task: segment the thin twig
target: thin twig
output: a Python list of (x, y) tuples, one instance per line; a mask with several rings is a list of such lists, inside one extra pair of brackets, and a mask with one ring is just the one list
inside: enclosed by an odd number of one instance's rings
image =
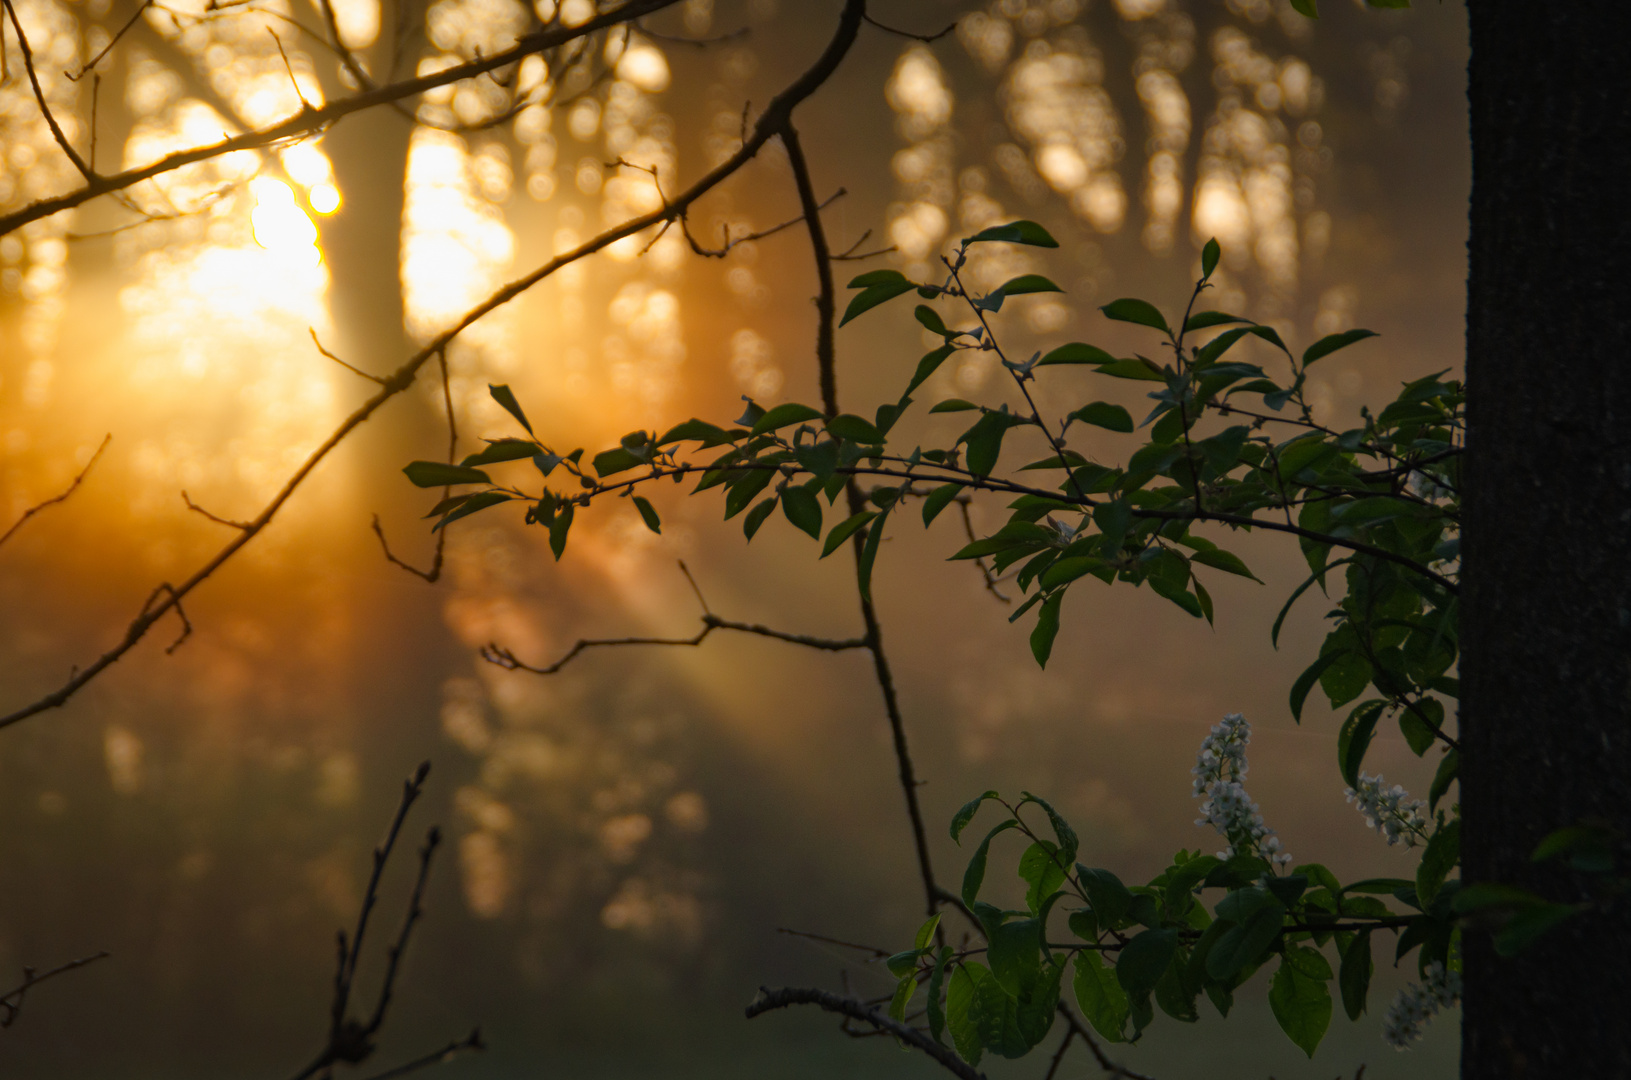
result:
[(42, 973), (36, 973), (33, 968), (24, 967), (23, 972), (23, 982), (12, 990), (0, 995), (0, 1029), (10, 1028), (16, 1020), (29, 990), (55, 977), (80, 968), (109, 957), (110, 952), (101, 951), (93, 955), (70, 961)]
[(889, 26), (875, 19), (868, 15), (865, 20), (869, 24), (880, 30), (892, 35), (925, 43), (931, 43), (955, 31), (958, 22), (953, 22), (934, 34), (921, 34), (903, 30)]
[(186, 490), (182, 490), (180, 494), (187, 508), (196, 513), (215, 523), (245, 531), (251, 528), (250, 523), (228, 519), (218, 516), (192, 502)]
[(75, 493), (111, 440), (111, 433), (109, 433), (70, 484), (62, 493), (34, 505), (24, 512), (0, 537), (0, 545), (4, 544), (28, 521), (37, 514), (51, 506), (64, 502)]
[[(715, 249), (704, 248), (690, 232), (686, 220), (681, 218), (682, 230), (693, 252), (700, 256), (711, 258), (723, 258), (735, 247), (743, 243), (760, 240), (779, 233), (804, 221), (802, 214), (767, 229), (734, 237), (730, 236), (728, 224), (724, 226), (722, 247)], [(824, 209), (847, 194), (847, 189), (840, 187), (836, 192), (818, 205), (817, 210)], [(863, 234), (862, 241), (867, 234)]]
[(482, 1039), (480, 1029), (476, 1028), (463, 1040), (451, 1043), (439, 1050), (372, 1076), (367, 1080), (393, 1080), (430, 1066), (447, 1062), (464, 1052), (484, 1052), (487, 1048)]
[(951, 1051), (917, 1029), (898, 1022), (860, 1001), (817, 989), (797, 988), (784, 988), (773, 991), (761, 986), (759, 993), (745, 1011), (746, 1018), (752, 1019), (769, 1011), (801, 1004), (814, 1004), (827, 1011), (867, 1023), (882, 1031), (886, 1031), (925, 1054), (962, 1080), (985, 1080), (984, 1076)]
[(545, 676), (556, 674), (587, 649), (605, 647), (642, 646), (666, 646), (693, 647), (701, 645), (715, 629), (731, 630), (770, 638), (824, 651), (843, 651), (867, 647), (868, 641), (862, 638), (842, 639), (827, 639), (775, 630), (761, 625), (732, 621), (707, 613), (702, 618), (703, 628), (691, 638), (629, 637), (600, 639), (579, 639), (560, 659), (545, 667), (532, 666), (522, 661), (509, 649), (494, 643), (484, 645), (480, 653), (483, 659), (507, 670), (518, 670)]
[(383, 384), (385, 380), (379, 377), (364, 371), (350, 364), (326, 348), (321, 342), (315, 332), (315, 328), (309, 327), (309, 333), (319, 353), (352, 373), (378, 384)]
[(437, 539), (431, 567), (428, 571), (422, 570), (399, 558), (391, 551), (380, 521), (379, 515), (376, 513), (372, 515), (372, 528), (380, 543), (385, 558), (389, 562), (433, 585), (438, 580), (443, 567), (446, 527), (437, 531)]
[(782, 927), (778, 927), (777, 932), (786, 935), (803, 938), (871, 954), (876, 959), (883, 959), (893, 955), (888, 951), (871, 946), (849, 942), (815, 933)]
[(76, 72), (64, 72), (65, 77), (70, 81), (78, 82), (86, 73), (97, 67), (119, 42), (136, 24), (145, 12), (155, 4), (155, 0), (145, 0), (114, 35), (98, 54), (86, 63)]

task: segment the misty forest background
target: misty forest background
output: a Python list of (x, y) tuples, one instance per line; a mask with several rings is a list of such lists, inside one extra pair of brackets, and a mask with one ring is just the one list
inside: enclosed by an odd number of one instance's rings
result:
[[(435, 766), (415, 822), (441, 821), (449, 838), (384, 1038), (404, 1056), (481, 1024), (492, 1049), (439, 1070), (456, 1076), (929, 1076), (934, 1065), (877, 1040), (847, 1040), (820, 1014), (740, 1019), (760, 983), (889, 990), (882, 966), (778, 927), (899, 948), (922, 918), (887, 732), (865, 660), (719, 634), (697, 649), (606, 651), (545, 680), (483, 664), (475, 650), (493, 639), (540, 663), (587, 636), (693, 633), (699, 609), (675, 562), (684, 558), (716, 613), (800, 632), (847, 637), (855, 620), (844, 561), (812, 562), (807, 544), (773, 525), (745, 555), (739, 529), (674, 493), (657, 538), (628, 509), (586, 522), (559, 566), (541, 534), (492, 513), (452, 529), (444, 578), (432, 587), (385, 562), (369, 521), (376, 511), (398, 555), (428, 563), (427, 500), (397, 470), (442, 449), (437, 385), (357, 432), (262, 538), (187, 604), (196, 632), (171, 656), (161, 632), (63, 708), (0, 733), (0, 974), (107, 949), (112, 958), (40, 989), (0, 1045), (5, 1077), (261, 1077), (291, 1072), (321, 1037), (337, 927), (355, 917), (371, 847), (416, 762)], [(1196, 191), (1164, 219), (1143, 203), (1146, 123), (1128, 73), (1150, 43), (1190, 41), (1195, 69), (1247, 88), (1298, 163), (1290, 266), (1265, 253), (1227, 267), (1241, 306), (1300, 341), (1362, 324), (1383, 338), (1325, 361), (1309, 394), (1340, 425), (1414, 375), (1461, 365), (1468, 185), (1465, 12), (1454, 4), (1379, 13), (1332, 1), (1321, 23), (1299, 23), (1281, 1), (1001, 4), (979, 17), (1012, 24), (1007, 53), (965, 29), (927, 47), (871, 30), (800, 117), (821, 193), (846, 188), (824, 218), (837, 246), (901, 247), (860, 267), (906, 264), (996, 212), (1043, 221), (1064, 244), (1043, 266), (1068, 292), (1027, 330), (1038, 341), (1087, 340), (1121, 354), (1143, 344), (1095, 312), (1115, 296), (1177, 297), (1194, 278)], [(415, 173), (407, 122), (372, 113), (343, 122), (321, 140), (342, 205), (318, 222), (323, 271), (275, 298), (201, 259), (217, 240), (172, 222), (69, 244), (67, 271), (30, 293), (13, 250), (0, 291), (0, 526), (67, 483), (109, 431), (114, 440), (81, 489), (0, 549), (0, 686), (7, 708), (39, 695), (113, 639), (154, 582), (181, 575), (222, 539), (177, 493), (228, 517), (252, 508), (361, 388), (315, 352), (305, 329), (363, 370), (390, 371), (423, 327), (598, 228), (607, 204), (639, 197), (605, 181), (610, 110), (589, 123), (560, 110), (548, 166), (499, 136), (468, 136)], [(1257, 536), (1233, 545), (1268, 583), (1219, 582), (1216, 630), (1128, 589), (1070, 606), (1046, 673), (973, 568), (939, 561), (961, 542), (949, 514), (934, 530), (892, 533), (874, 578), (942, 875), (961, 872), (943, 825), (965, 799), (987, 788), (1043, 793), (1079, 828), (1086, 863), (1153, 875), (1177, 847), (1214, 844), (1195, 824), (1188, 774), (1202, 736), (1227, 711), (1254, 721), (1252, 791), (1292, 852), (1351, 877), (1410, 873), (1410, 856), (1378, 843), (1334, 783), (1335, 722), (1318, 703), (1294, 726), (1285, 693), (1324, 635), (1319, 604), (1303, 604), (1271, 651), (1269, 623), (1303, 573), (1291, 547)], [(512, 306), (453, 360), (463, 437), (502, 433), (484, 383), (515, 384), (538, 428), (596, 447), (630, 428), (736, 414), (743, 392), (763, 401), (814, 397), (810, 256), (792, 230), (709, 261), (681, 252), (596, 260)], [(697, 174), (748, 102), (763, 104), (828, 34), (835, 4), (756, 0), (663, 15), (668, 32), (752, 30), (701, 50), (660, 41), (667, 88), (650, 90), (681, 176)], [(1153, 1074), (1410, 1077), (1451, 1076), (1459, 1038), (1453, 1015), (1408, 1055), (1380, 1043), (1380, 1005), (1356, 1025), (1339, 1017), (1312, 1063), (1278, 1033), (1257, 984), (1228, 1023), (1158, 1024), (1124, 1060)], [(1087, 47), (1126, 132), (1096, 173), (1122, 180), (1123, 209), (1035, 170), (1015, 68), (1028, 57)], [(838, 336), (845, 393), (860, 402), (891, 392), (922, 350), (910, 320), (874, 316)], [(705, 204), (693, 224), (768, 226), (797, 214), (785, 161), (769, 153)], [(1298, 107), (1250, 83), (1254, 55), (1304, 61), (1319, 90)], [(465, 248), (469, 280), (441, 281), (414, 261), (412, 237), (439, 229)], [(1367, 766), (1424, 791), (1434, 766), (1382, 733)], [(937, 30), (967, 5), (903, 0), (882, 12), (895, 24)], [(115, 98), (174, 58), (136, 36)], [(86, 208), (71, 227), (85, 234), (120, 224), (111, 211)], [(391, 920), (411, 873), (404, 860), (386, 885)], [(990, 375), (948, 370), (940, 397)], [(1192, 138), (1200, 141), (1213, 100), (1195, 100)], [(1379, 969), (1375, 1004), (1403, 980)], [(459, 198), (415, 202), (438, 182)], [(1096, 1075), (1084, 1057), (1061, 1075)]]

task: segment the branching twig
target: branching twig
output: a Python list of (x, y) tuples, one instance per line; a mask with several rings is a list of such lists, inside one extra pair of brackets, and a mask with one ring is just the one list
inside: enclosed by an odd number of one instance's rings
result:
[(874, 959), (885, 959), (894, 954), (873, 946), (854, 943), (806, 931), (801, 931), (783, 927), (777, 927), (778, 933), (807, 939), (871, 954)]
[(917, 1029), (898, 1022), (860, 1001), (817, 989), (797, 988), (784, 988), (773, 991), (762, 987), (758, 995), (745, 1011), (746, 1018), (752, 1019), (768, 1011), (801, 1004), (814, 1004), (827, 1011), (867, 1023), (881, 1031), (885, 1031), (927, 1055), (962, 1080), (985, 1080), (984, 1076), (948, 1049)]
[(27, 967), (23, 968), (23, 982), (12, 990), (0, 995), (0, 1029), (10, 1028), (16, 1020), (29, 990), (57, 976), (83, 967), (110, 956), (110, 952), (102, 951), (93, 955), (71, 961), (41, 973)]
[(933, 34), (921, 34), (903, 30), (889, 26), (868, 15), (865, 21), (874, 27), (889, 34), (924, 43), (931, 43), (955, 31), (957, 25), (955, 21)]
[(104, 437), (97, 449), (64, 491), (29, 508), (0, 537), (0, 545), (4, 544), (28, 521), (37, 514), (51, 506), (65, 501), (74, 494), (84, 480), (111, 440), (111, 433)]
[(352, 365), (329, 350), (322, 344), (315, 332), (315, 328), (309, 327), (309, 332), (315, 346), (321, 355), (334, 362), (352, 373), (378, 384), (383, 384), (385, 380), (360, 369)]
[(228, 519), (218, 516), (192, 502), (186, 490), (182, 490), (180, 493), (187, 508), (196, 513), (215, 523), (245, 531), (251, 528), (250, 523)]
[(824, 651), (842, 651), (868, 647), (868, 642), (865, 638), (829, 639), (779, 631), (760, 625), (727, 620), (709, 613), (702, 616), (703, 628), (691, 638), (628, 637), (600, 639), (580, 639), (560, 659), (545, 667), (532, 666), (522, 661), (510, 650), (495, 643), (484, 645), (480, 653), (483, 659), (507, 670), (520, 670), (544, 676), (555, 674), (587, 649), (602, 647), (643, 646), (647, 645), (692, 647), (700, 645), (716, 629), (731, 630), (770, 638)]
[(38, 106), (54, 140), (90, 185), (102, 180), (70, 143), (51, 110), (39, 80), (31, 49), (18, 15), (11, 0), (0, 0), (16, 34), (23, 63)]
[(433, 1065), (444, 1063), (465, 1052), (481, 1052), (488, 1049), (482, 1039), (480, 1029), (476, 1028), (463, 1040), (452, 1042), (441, 1049), (372, 1076), (367, 1080), (390, 1080), (407, 1075)]

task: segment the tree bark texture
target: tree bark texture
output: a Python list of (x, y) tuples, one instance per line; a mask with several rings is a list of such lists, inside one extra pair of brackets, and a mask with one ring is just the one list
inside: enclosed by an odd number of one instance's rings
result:
[[(1583, 881), (1530, 862), (1531, 851), (1553, 829), (1583, 821), (1604, 822), (1631, 836), (1631, 355), (1631, 74), (1623, 33), (1611, 31), (1625, 7), (1614, 0), (1469, 2), (1472, 47), (1469, 88), (1473, 158), (1468, 309), (1469, 450), (1464, 495), (1461, 782), (1464, 880), (1518, 884), (1559, 902), (1581, 899)], [(1487, 933), (1465, 934), (1464, 1078), (1631, 1077), (1631, 903), (1578, 915), (1511, 960), (1496, 956)]]

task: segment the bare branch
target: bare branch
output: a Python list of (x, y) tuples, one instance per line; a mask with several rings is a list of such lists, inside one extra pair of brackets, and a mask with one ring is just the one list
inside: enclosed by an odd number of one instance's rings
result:
[(926, 35), (898, 29), (887, 25), (868, 15), (864, 20), (870, 25), (889, 34), (925, 43), (931, 43), (953, 32), (957, 25), (956, 20), (934, 34)]
[(963, 1080), (985, 1080), (984, 1075), (970, 1066), (950, 1050), (917, 1029), (898, 1022), (860, 1001), (817, 989), (799, 988), (784, 988), (773, 991), (761, 986), (759, 993), (745, 1011), (746, 1018), (752, 1019), (768, 1011), (801, 1004), (814, 1004), (827, 1011), (867, 1023), (881, 1031), (885, 1031), (924, 1053)]
[[(810, 172), (797, 132), (789, 116), (778, 129), (793, 173), (816, 268), (818, 285), (816, 350), (823, 407), (828, 416), (839, 415), (836, 380), (835, 322), (836, 305), (830, 253)], [(917, 790), (918, 782), (910, 753), (901, 711), (874, 604), (865, 591), (858, 589), (859, 603), (875, 673), (889, 723), (902, 791), (905, 799), (928, 914), (933, 915), (939, 907), (938, 891)], [(846, 497), (851, 516), (865, 510), (865, 500), (852, 472), (845, 483)], [(864, 541), (859, 530), (852, 536), (852, 551), (859, 567)]]
[(438, 530), (436, 545), (430, 570), (421, 570), (396, 556), (390, 549), (377, 513), (372, 515), (372, 528), (380, 542), (384, 556), (389, 562), (433, 585), (439, 578), (443, 566), (446, 529)]
[(111, 433), (106, 436), (91, 457), (66, 489), (58, 495), (47, 499), (29, 508), (21, 516), (4, 534), (0, 534), (0, 546), (5, 543), (32, 517), (51, 506), (64, 502), (78, 489), (111, 440)]
[(76, 82), (83, 78), (86, 73), (96, 68), (120, 41), (137, 23), (146, 11), (155, 5), (155, 0), (145, 0), (98, 53), (88, 61), (76, 72), (65, 72), (65, 77)]
[(38, 106), (54, 139), (79, 172), (92, 184), (100, 179), (70, 143), (51, 110), (39, 80), (32, 52), (22, 25), (11, 0), (0, 0), (17, 36), (20, 53)]
[(1080, 1021), (1062, 1000), (1058, 1005), (1058, 1012), (1066, 1021), (1072, 1034), (1081, 1039), (1088, 1047), (1091, 1054), (1104, 1072), (1124, 1080), (1154, 1080), (1153, 1077), (1131, 1070), (1108, 1057), (1085, 1024)]
[(587, 649), (603, 647), (641, 646), (646, 645), (692, 647), (700, 645), (716, 629), (731, 630), (775, 639), (822, 651), (842, 651), (868, 647), (868, 642), (865, 638), (829, 639), (779, 631), (760, 625), (723, 619), (711, 613), (702, 615), (703, 629), (691, 638), (628, 637), (600, 639), (580, 639), (560, 659), (545, 667), (529, 665), (517, 658), (512, 651), (495, 643), (490, 643), (481, 649), (482, 659), (508, 670), (520, 670), (543, 676), (555, 674)]
[(81, 968), (110, 956), (109, 952), (101, 951), (93, 955), (71, 961), (41, 973), (36, 973), (34, 969), (25, 967), (23, 971), (23, 982), (12, 990), (0, 995), (0, 1029), (10, 1028), (16, 1020), (29, 990), (55, 977)]
[[(734, 237), (730, 236), (728, 224), (724, 229), (724, 237), (722, 247), (715, 249), (704, 248), (691, 234), (685, 219), (681, 218), (681, 226), (688, 243), (695, 254), (711, 258), (723, 258), (735, 247), (743, 243), (760, 240), (779, 233), (804, 221), (802, 214), (767, 229)], [(818, 205), (817, 209), (822, 210), (847, 194), (847, 190), (842, 187)], [(869, 229), (863, 236), (862, 240), (871, 233)]]
[(778, 926), (777, 932), (786, 935), (803, 938), (871, 954), (874, 959), (884, 959), (894, 954), (884, 950), (871, 946), (849, 942), (810, 932), (796, 930)]
[[(385, 404), (411, 387), (420, 369), (468, 327), (563, 268), (651, 226), (674, 219), (753, 158), (786, 125), (793, 110), (831, 77), (855, 40), (864, 10), (864, 0), (847, 0), (835, 34), (817, 61), (773, 99), (742, 146), (667, 205), (607, 230), (574, 249), (553, 258), (530, 273), (500, 288), (420, 349), (382, 383), (380, 389), (342, 421), (289, 478), (273, 498), (242, 532), (173, 591), (172, 599), (151, 610), (143, 609), (128, 627), (122, 639), (83, 670), (76, 669), (59, 689), (0, 718), (0, 729), (66, 703), (80, 689), (133, 649), (163, 614), (211, 576), (264, 528), (329, 453)], [(17, 226), (43, 203), (0, 221), (0, 232)], [(656, 10), (660, 0), (635, 0), (618, 11), (628, 16), (635, 8)], [(607, 25), (608, 14), (575, 28), (574, 35), (593, 25)], [(550, 40), (556, 44), (565, 39), (558, 35)], [(548, 34), (527, 39), (535, 43)]]
[(444, 1063), (465, 1052), (484, 1052), (487, 1048), (482, 1039), (480, 1029), (476, 1027), (464, 1040), (450, 1043), (441, 1049), (370, 1077), (368, 1080), (394, 1080), (433, 1065)]
[(385, 380), (362, 370), (352, 365), (325, 348), (315, 333), (315, 328), (308, 327), (309, 333), (320, 354), (349, 371), (355, 374), (378, 384), (383, 384)]
[(189, 510), (199, 514), (209, 520), (218, 524), (246, 531), (251, 528), (250, 523), (233, 520), (220, 517), (199, 506), (192, 501), (184, 489), (180, 493), (185, 504)]

